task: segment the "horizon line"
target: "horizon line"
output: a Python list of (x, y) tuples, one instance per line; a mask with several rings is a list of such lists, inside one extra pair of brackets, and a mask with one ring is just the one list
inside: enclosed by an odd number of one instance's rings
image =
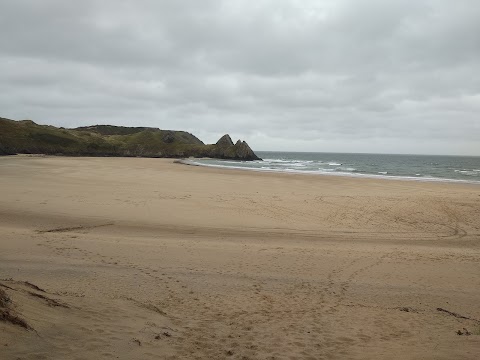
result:
[(426, 154), (404, 153), (383, 153), (377, 152), (379, 153), (367, 152), (344, 152), (322, 151), (297, 151), (275, 150), (253, 150), (256, 152), (266, 152), (289, 153), (308, 153), (312, 154), (316, 153), (321, 154), (337, 154), (360, 155), (396, 155), (419, 156), (444, 156), (449, 157), (447, 156), (454, 157), (480, 157), (480, 155), (466, 154)]

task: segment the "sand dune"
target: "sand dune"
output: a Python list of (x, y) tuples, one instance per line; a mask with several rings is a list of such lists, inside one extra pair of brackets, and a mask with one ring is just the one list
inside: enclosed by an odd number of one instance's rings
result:
[[(252, 172), (193, 167), (155, 159), (35, 157), (0, 157), (0, 359), (453, 359), (477, 359), (480, 348), (480, 186)], [(23, 320), (27, 326), (14, 322), (12, 318)]]

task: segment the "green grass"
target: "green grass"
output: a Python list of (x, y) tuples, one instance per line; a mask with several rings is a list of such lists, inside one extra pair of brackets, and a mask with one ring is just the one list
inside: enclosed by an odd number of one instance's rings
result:
[(126, 156), (149, 157), (206, 157), (240, 159), (244, 155), (239, 155), (239, 150), (237, 146), (206, 145), (193, 135), (182, 131), (174, 131), (140, 127), (131, 128), (106, 125), (98, 125), (73, 129), (58, 128), (51, 126), (39, 125), (30, 120), (16, 121), (0, 118), (0, 155), (22, 153), (33, 154), (37, 153), (55, 155), (84, 156)]

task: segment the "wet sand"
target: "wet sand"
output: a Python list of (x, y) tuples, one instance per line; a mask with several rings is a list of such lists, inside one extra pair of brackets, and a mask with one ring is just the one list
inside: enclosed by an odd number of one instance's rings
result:
[(0, 359), (476, 359), (480, 350), (480, 185), (379, 180), (328, 176), (263, 173), (187, 166), (165, 159), (36, 157), (0, 157)]

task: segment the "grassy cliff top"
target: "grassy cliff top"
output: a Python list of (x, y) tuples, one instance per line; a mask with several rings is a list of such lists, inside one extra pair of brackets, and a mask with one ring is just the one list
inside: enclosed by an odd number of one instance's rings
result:
[(96, 125), (76, 128), (72, 129), (60, 128), (48, 125), (40, 125), (30, 120), (15, 121), (10, 119), (0, 118), (0, 155), (23, 153), (36, 154), (34, 153), (76, 156), (128, 156), (151, 157), (208, 157), (245, 160), (254, 160), (258, 158), (248, 146), (231, 145), (225, 143), (206, 145), (195, 136), (187, 132), (145, 127), (128, 127), (108, 125)]

